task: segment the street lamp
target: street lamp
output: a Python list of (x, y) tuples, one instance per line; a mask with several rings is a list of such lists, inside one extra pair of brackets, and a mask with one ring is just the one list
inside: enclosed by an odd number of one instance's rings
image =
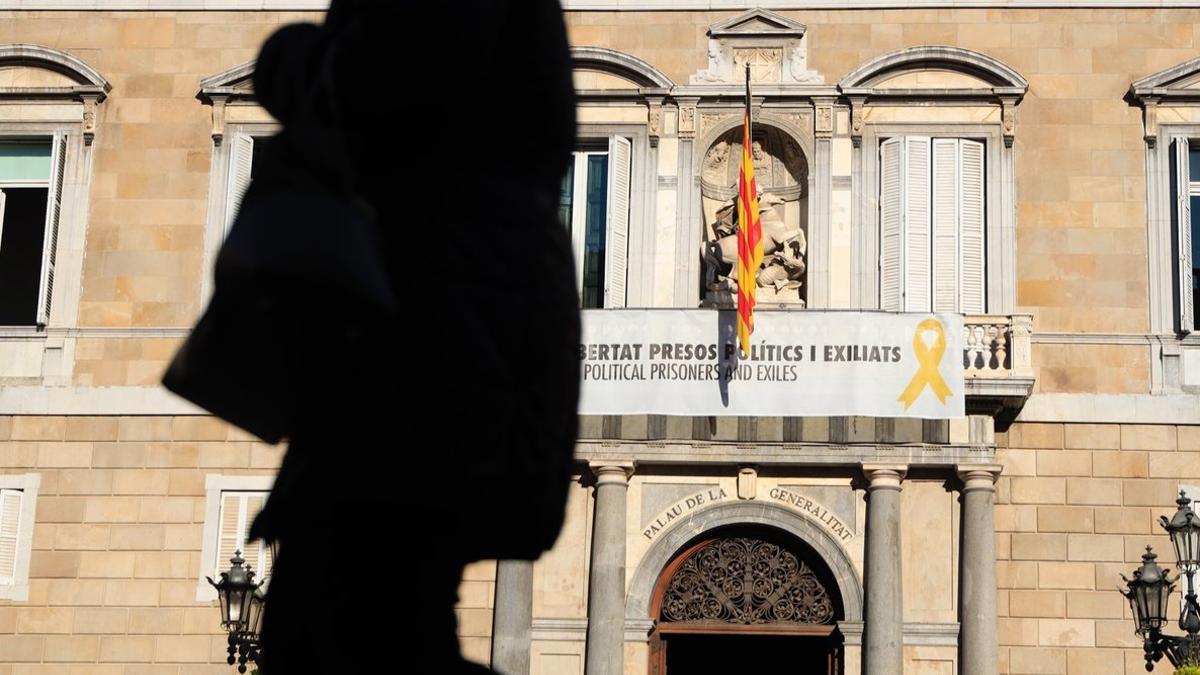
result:
[[(257, 662), (261, 654), (260, 636), (262, 619), (265, 607), (265, 595), (261, 588), (264, 582), (255, 582), (255, 572), (246, 566), (240, 550), (230, 559), (231, 567), (229, 571), (221, 572), (219, 582), (214, 582), (211, 577), (206, 577), (208, 581), (217, 591), (221, 614), (221, 625), (228, 633), (228, 665), (238, 663), (238, 673), (245, 673), (247, 661)], [(276, 552), (273, 545), (272, 553)]]
[(1146, 547), (1142, 566), (1135, 570), (1133, 580), (1121, 575), (1128, 589), (1121, 593), (1129, 600), (1134, 617), (1136, 633), (1142, 638), (1147, 671), (1152, 671), (1155, 663), (1165, 655), (1174, 666), (1200, 663), (1200, 613), (1195, 586), (1195, 577), (1200, 568), (1200, 521), (1191, 506), (1191, 500), (1181, 491), (1177, 501), (1178, 509), (1172, 518), (1160, 517), (1160, 523), (1169, 535), (1176, 553), (1178, 569), (1186, 579), (1186, 591), (1181, 604), (1178, 626), (1188, 635), (1182, 637), (1163, 634), (1160, 630), (1167, 624), (1167, 603), (1179, 577), (1170, 578), (1170, 573), (1157, 565), (1151, 545)]

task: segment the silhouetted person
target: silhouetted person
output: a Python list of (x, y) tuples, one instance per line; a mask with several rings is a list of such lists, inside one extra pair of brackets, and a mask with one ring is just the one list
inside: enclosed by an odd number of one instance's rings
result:
[[(358, 308), (329, 306), (336, 298), (301, 299), (295, 310), (307, 353), (338, 357), (338, 367), (307, 370), (302, 408), (271, 497), (250, 533), (282, 542), (267, 596), (263, 675), (309, 672), (362, 672), (357, 667), (386, 667), (388, 672), (474, 672), (459, 656), (452, 605), (464, 563), (489, 558), (534, 559), (554, 543), (562, 523), (576, 429), (579, 321), (570, 243), (556, 215), (557, 195), (573, 149), (575, 125), (569, 54), (560, 9), (554, 0), (423, 2), (334, 0), (324, 26), (287, 25), (266, 41), (258, 60), (253, 82), (259, 102), (282, 123), (284, 131), (267, 143), (248, 198), (288, 185), (289, 168), (299, 167), (334, 184), (345, 180), (378, 217), (388, 279), (399, 308), (395, 316), (362, 316)], [(304, 223), (305, 211), (283, 207), (277, 217)]]

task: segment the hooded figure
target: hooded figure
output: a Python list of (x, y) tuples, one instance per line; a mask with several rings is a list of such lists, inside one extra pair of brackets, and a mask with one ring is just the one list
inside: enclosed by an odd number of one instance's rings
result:
[[(395, 314), (337, 305), (339, 295), (322, 293), (320, 273), (305, 281), (303, 296), (287, 299), (289, 339), (304, 362), (288, 448), (271, 495), (249, 534), (281, 543), (267, 595), (261, 664), (264, 675), (357, 670), (356, 666), (407, 665), (438, 673), (483, 671), (460, 658), (452, 609), (463, 565), (481, 559), (535, 559), (553, 544), (562, 525), (577, 426), (579, 314), (570, 242), (557, 217), (557, 195), (573, 149), (575, 126), (570, 60), (560, 8), (553, 0), (472, 1), (449, 3), (334, 0), (324, 25), (285, 25), (264, 43), (254, 74), (256, 97), (284, 128), (266, 144), (244, 204), (259, 204), (258, 217), (301, 228), (313, 224), (291, 176), (298, 170), (360, 202), (377, 227), (379, 259), (362, 263), (385, 270)], [(263, 209), (264, 198), (276, 194), (274, 208)]]

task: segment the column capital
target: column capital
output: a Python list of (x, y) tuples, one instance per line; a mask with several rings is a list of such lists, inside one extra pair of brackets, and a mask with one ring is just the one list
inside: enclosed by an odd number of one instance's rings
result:
[(877, 489), (884, 489), (901, 490), (900, 484), (907, 472), (908, 464), (896, 464), (870, 463), (864, 462), (861, 466), (864, 474), (869, 482), (868, 491), (873, 491)]
[(995, 492), (995, 483), (1003, 469), (1002, 465), (996, 464), (961, 464), (956, 466), (956, 472), (958, 476), (964, 483), (963, 491), (985, 490)]
[(633, 474), (637, 463), (632, 460), (594, 460), (589, 462), (589, 468), (596, 477), (597, 484), (615, 482), (626, 483)]

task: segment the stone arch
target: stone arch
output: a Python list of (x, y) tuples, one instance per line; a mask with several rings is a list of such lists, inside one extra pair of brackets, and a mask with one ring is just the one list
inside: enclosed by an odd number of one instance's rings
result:
[[(798, 145), (801, 150), (806, 166), (811, 169), (815, 148), (811, 136), (794, 121), (777, 114), (759, 111), (753, 118), (754, 125), (764, 125), (777, 128)], [(743, 116), (739, 113), (723, 116), (697, 138), (694, 147), (698, 149), (693, 158), (695, 175), (699, 175), (704, 153), (731, 130), (740, 129), (743, 122)], [(810, 169), (808, 178), (811, 182), (812, 173)]]
[(96, 100), (102, 100), (111, 88), (110, 83), (97, 71), (77, 57), (62, 51), (38, 45), (28, 44), (0, 44), (0, 68), (27, 67), (50, 71), (66, 77), (73, 83), (69, 88), (70, 93), (82, 95), (87, 94), (94, 96)]
[(663, 570), (681, 548), (701, 534), (720, 528), (739, 525), (764, 525), (792, 535), (806, 543), (820, 556), (831, 572), (841, 599), (845, 622), (863, 621), (863, 590), (860, 578), (844, 548), (827, 532), (807, 518), (781, 506), (753, 501), (742, 501), (736, 503), (720, 504), (696, 511), (662, 534), (648, 549), (632, 575), (626, 600), (626, 625), (643, 625), (649, 619), (655, 586)]
[(674, 82), (658, 69), (642, 59), (616, 50), (599, 47), (580, 46), (571, 48), (573, 69), (594, 70), (610, 74), (631, 81), (639, 87), (669, 89), (674, 87)]
[(942, 46), (918, 46), (890, 52), (865, 63), (845, 76), (839, 83), (840, 89), (870, 88), (885, 78), (908, 71), (932, 68), (940, 68), (973, 76), (982, 80), (993, 87), (1027, 89), (1028, 83), (1019, 73), (999, 60), (981, 53), (956, 47)]

